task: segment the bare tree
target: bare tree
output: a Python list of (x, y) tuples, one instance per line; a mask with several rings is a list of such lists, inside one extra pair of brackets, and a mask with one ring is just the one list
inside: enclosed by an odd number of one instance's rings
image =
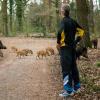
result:
[(13, 9), (14, 0), (9, 0), (9, 7), (10, 19), (10, 24), (9, 22), (10, 28), (11, 33), (12, 31), (12, 21)]
[(8, 24), (7, 11), (7, 0), (3, 0), (2, 5), (2, 22), (3, 20), (2, 25), (2, 32), (6, 37), (8, 34)]
[(90, 10), (89, 18), (90, 28), (90, 32), (94, 34), (94, 18), (93, 7), (94, 9), (93, 4), (93, 0), (90, 0), (90, 6), (89, 4)]
[(90, 40), (89, 31), (88, 18), (89, 16), (88, 15), (89, 11), (88, 2), (87, 0), (76, 0), (77, 8), (77, 15), (79, 24), (85, 29), (85, 33), (86, 33), (83, 40), (83, 45), (88, 46), (86, 47), (91, 47)]

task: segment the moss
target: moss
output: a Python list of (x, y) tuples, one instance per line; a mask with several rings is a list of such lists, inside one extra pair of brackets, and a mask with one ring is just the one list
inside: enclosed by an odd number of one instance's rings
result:
[(96, 65), (98, 67), (100, 67), (100, 62), (97, 62)]

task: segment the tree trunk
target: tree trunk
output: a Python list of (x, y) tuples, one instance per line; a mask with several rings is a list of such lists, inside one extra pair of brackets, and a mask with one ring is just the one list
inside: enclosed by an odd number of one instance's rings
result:
[(100, 0), (99, 1), (99, 10), (100, 8)]
[(56, 19), (57, 23), (57, 28), (58, 26), (60, 21), (59, 10), (59, 0), (55, 0), (56, 13), (56, 17), (57, 21)]
[(49, 0), (49, 31), (51, 31), (51, 25), (52, 17), (51, 14), (52, 16), (51, 12), (52, 4), (51, 5), (51, 0)]
[(90, 39), (89, 32), (88, 18), (89, 9), (88, 6), (87, 0), (76, 0), (77, 8), (77, 14), (78, 22), (85, 30), (85, 36), (84, 36), (82, 44), (85, 45), (83, 46), (91, 47)]
[(94, 1), (90, 0), (90, 7), (89, 5), (90, 9), (90, 13), (89, 16), (90, 14), (89, 18), (90, 28), (90, 33), (94, 34), (94, 20), (93, 7), (93, 2)]
[(3, 20), (2, 25), (2, 33), (6, 36), (8, 36), (8, 24), (7, 11), (7, 0), (3, 0), (2, 5), (2, 22)]
[(76, 9), (76, 4), (74, 0), (72, 0), (72, 2), (70, 4), (70, 11), (71, 9), (70, 13), (71, 17), (75, 19), (77, 18)]
[(12, 32), (12, 20), (13, 8), (13, 0), (9, 0), (9, 4), (10, 8), (9, 10), (10, 14), (10, 24), (9, 22), (10, 28), (10, 32)]
[(23, 11), (23, 5), (21, 4), (23, 4), (22, 0), (16, 0), (16, 4), (17, 6), (16, 11), (17, 23), (18, 21), (17, 28), (19, 32), (22, 32), (23, 30), (23, 25), (22, 21)]

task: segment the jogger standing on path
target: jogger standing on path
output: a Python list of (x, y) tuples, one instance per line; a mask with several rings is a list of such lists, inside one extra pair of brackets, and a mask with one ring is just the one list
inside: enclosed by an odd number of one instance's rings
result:
[[(61, 97), (72, 95), (74, 92), (79, 90), (81, 86), (80, 85), (79, 73), (77, 68), (76, 59), (76, 44), (80, 41), (84, 34), (84, 30), (78, 25), (78, 23), (69, 16), (70, 8), (68, 5), (64, 5), (63, 9), (62, 7), (64, 17), (63, 18), (60, 25), (60, 28), (57, 35), (57, 47), (60, 48), (60, 58), (62, 70), (63, 78), (63, 86), (64, 90), (59, 94), (59, 96), (63, 96)], [(74, 82), (74, 87), (73, 85)]]

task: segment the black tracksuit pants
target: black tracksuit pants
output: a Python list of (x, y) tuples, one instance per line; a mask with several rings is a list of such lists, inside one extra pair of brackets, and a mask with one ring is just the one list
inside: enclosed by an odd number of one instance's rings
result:
[(68, 91), (72, 91), (72, 84), (74, 81), (74, 85), (75, 85), (79, 83), (79, 73), (77, 68), (76, 59), (76, 53), (75, 49), (68, 47), (61, 47), (60, 52), (60, 58), (62, 70), (63, 77), (64, 83), (64, 89)]

